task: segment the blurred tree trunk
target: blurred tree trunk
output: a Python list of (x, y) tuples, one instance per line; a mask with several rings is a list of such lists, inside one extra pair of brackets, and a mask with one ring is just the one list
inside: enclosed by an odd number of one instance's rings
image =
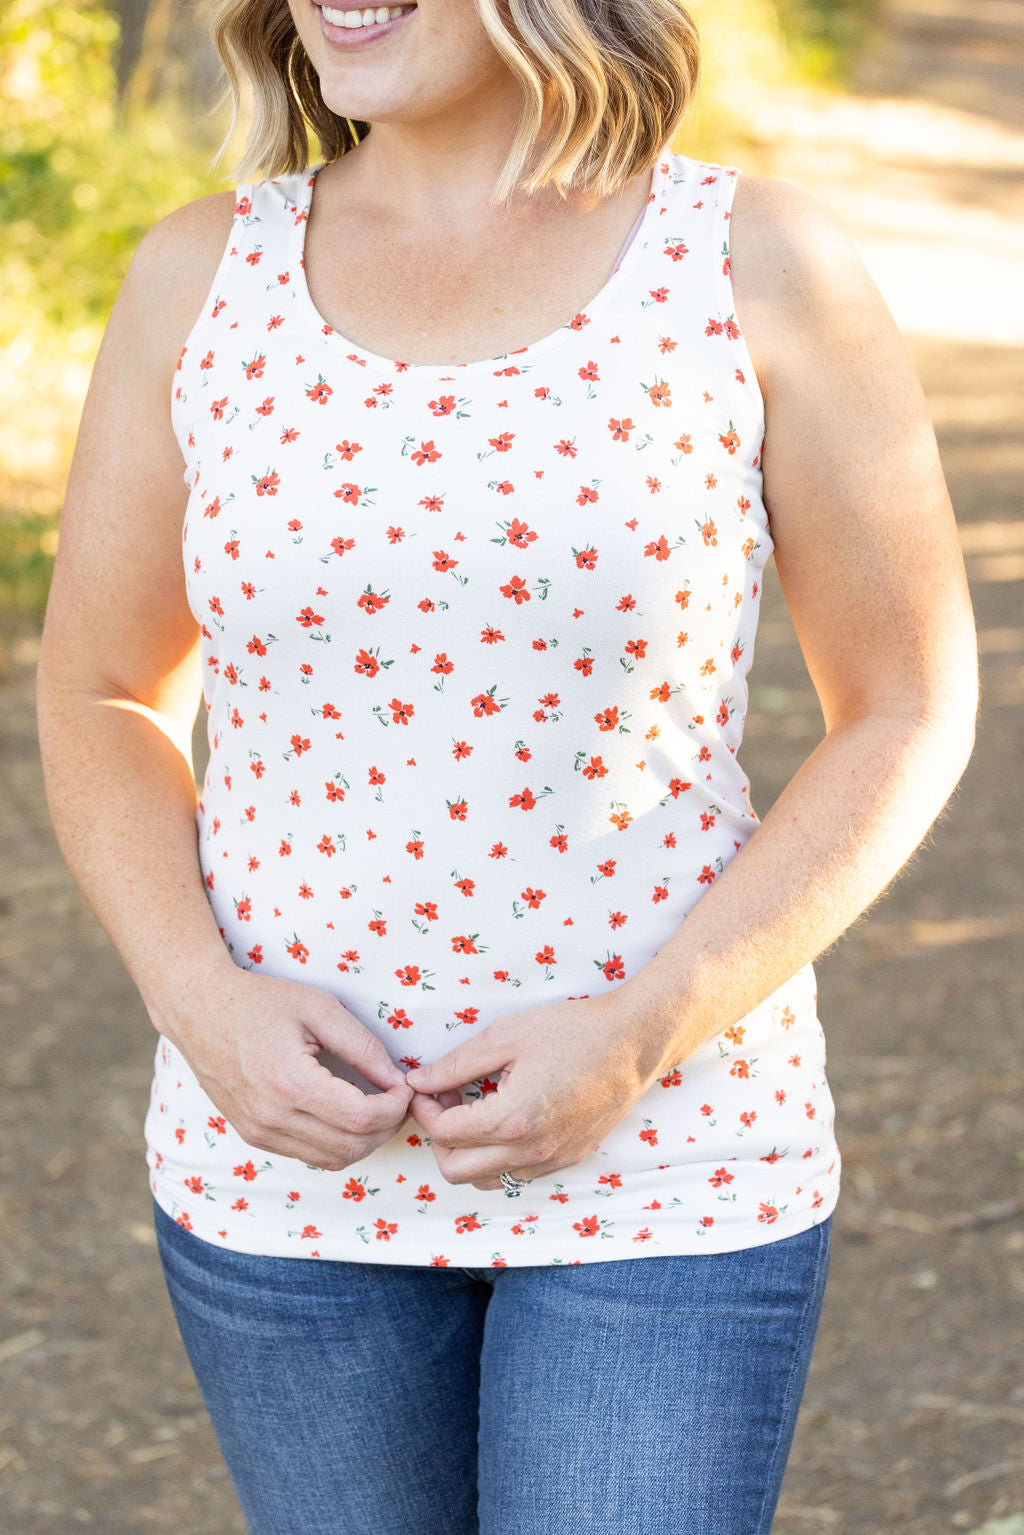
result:
[(116, 60), (117, 97), (119, 103), (124, 100), (131, 77), (142, 50), (143, 36), (149, 0), (116, 0), (112, 7), (120, 24), (120, 40)]
[[(177, 0), (116, 0), (122, 20), (122, 45), (124, 66), (122, 70), (122, 55), (118, 61), (118, 104), (122, 115), (130, 114), (132, 110), (153, 100), (157, 92), (168, 56), (168, 42), (172, 24), (178, 7)], [(129, 29), (127, 40), (124, 29), (127, 21)]]
[(120, 22), (121, 40), (116, 64), (118, 112), (124, 122), (135, 109), (168, 94), (177, 95), (184, 105), (200, 113), (206, 110), (220, 74), (219, 61), (208, 34), (210, 0), (108, 0)]

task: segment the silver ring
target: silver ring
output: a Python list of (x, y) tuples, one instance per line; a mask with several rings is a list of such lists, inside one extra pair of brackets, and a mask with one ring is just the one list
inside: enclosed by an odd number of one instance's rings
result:
[(507, 1196), (512, 1197), (518, 1196), (522, 1191), (525, 1186), (525, 1182), (514, 1178), (508, 1171), (500, 1173), (499, 1177), (503, 1188)]

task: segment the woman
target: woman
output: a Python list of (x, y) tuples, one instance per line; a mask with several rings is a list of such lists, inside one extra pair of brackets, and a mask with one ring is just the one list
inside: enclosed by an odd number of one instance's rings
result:
[[(811, 961), (880, 895), (952, 794), (971, 752), (977, 687), (973, 627), (956, 530), (918, 380), (893, 321), (838, 223), (798, 189), (671, 151), (698, 77), (698, 36), (678, 0), (428, 0), (375, 13), (282, 0), (219, 0), (212, 25), (237, 94), (250, 83), (257, 105), (240, 186), (176, 210), (142, 239), (111, 315), (82, 417), (43, 639), (38, 710), (51, 811), (66, 858), (129, 968), (160, 1037), (146, 1134), (160, 1250), (176, 1316), (252, 1531), (260, 1535), (548, 1535), (551, 1530), (751, 1535), (770, 1529), (821, 1307), (840, 1169)], [(825, 719), (825, 736), (759, 824), (738, 759), (763, 567), (772, 551)], [(197, 804), (189, 743), (201, 679), (212, 754)], [(303, 113), (324, 151), (309, 169)]]

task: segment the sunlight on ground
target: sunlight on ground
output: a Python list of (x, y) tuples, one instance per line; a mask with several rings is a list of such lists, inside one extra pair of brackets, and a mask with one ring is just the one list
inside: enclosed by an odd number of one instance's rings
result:
[[(967, 559), (969, 578), (972, 584), (977, 583), (1024, 580), (1024, 522), (983, 522), (961, 524), (959, 528), (961, 547)], [(1001, 635), (1020, 632), (1012, 630), (1000, 630)]]
[[(902, 331), (909, 337), (1010, 346), (1024, 344), (1024, 215), (1016, 184), (1024, 164), (1024, 134), (981, 114), (915, 98), (786, 88), (767, 90), (748, 106), (745, 119), (752, 134), (769, 145), (770, 174), (801, 185), (827, 205), (845, 227)], [(940, 18), (963, 15), (963, 0), (929, 0), (928, 10)], [(988, 1), (994, 19), (1007, 24), (1009, 0)], [(1024, 0), (1011, 2), (1024, 18)]]
[(873, 920), (860, 931), (859, 936), (868, 947), (890, 957), (910, 954), (919, 949), (931, 949), (965, 945), (1024, 934), (1024, 909), (1001, 917), (987, 918), (954, 918), (936, 921), (918, 920), (896, 923), (887, 923)]
[[(1021, 277), (1024, 254), (1024, 229), (990, 215), (986, 218), (994, 233), (981, 246), (971, 237), (950, 239), (938, 246), (933, 237), (885, 235), (850, 230), (858, 251), (904, 335), (957, 342), (1013, 346), (1024, 344), (1024, 282)], [(940, 210), (953, 226), (963, 222), (963, 211), (947, 206)], [(923, 212), (925, 205), (918, 203), (914, 211)]]

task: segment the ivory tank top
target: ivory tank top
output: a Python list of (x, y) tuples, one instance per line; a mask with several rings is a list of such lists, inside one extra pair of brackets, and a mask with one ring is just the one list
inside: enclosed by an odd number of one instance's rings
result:
[[(508, 355), (461, 364), (413, 364), (376, 355), (339, 334), (319, 315), (303, 278), (304, 234), (319, 167), (237, 188), (234, 222), (207, 299), (179, 355), (170, 408), (190, 493), (181, 538), (189, 604), (201, 628), (210, 758), (197, 811), (198, 853), (207, 896), (235, 964), (329, 990), (405, 1065), (426, 1064), (503, 1014), (612, 990), (648, 964), (758, 826), (739, 759), (763, 568), (773, 548), (762, 495), (763, 399), (732, 305), (728, 222), (738, 170), (663, 150), (637, 230), (599, 294), (554, 332)], [(446, 1182), (413, 1118), (368, 1157), (334, 1173), (249, 1147), (203, 1091), (180, 1052), (160, 1038), (145, 1131), (152, 1192), (166, 1213), (207, 1241), (248, 1253), (440, 1266), (543, 1264), (745, 1249), (795, 1234), (826, 1218), (838, 1198), (840, 1162), (811, 965), (656, 1081), (584, 1162), (532, 1180), (519, 1198)], [(464, 1102), (494, 1088), (485, 1078), (462, 1088)]]

